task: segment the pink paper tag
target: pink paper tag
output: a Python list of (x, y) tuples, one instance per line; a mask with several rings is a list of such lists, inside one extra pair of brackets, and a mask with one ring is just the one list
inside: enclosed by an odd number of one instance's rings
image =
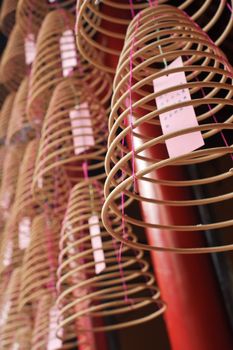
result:
[[(198, 123), (194, 109), (192, 106), (187, 106), (182, 108), (174, 109), (165, 113), (160, 114), (161, 127), (164, 135), (180, 130), (198, 125)], [(198, 132), (193, 132), (179, 136), (166, 140), (166, 144), (169, 156), (171, 158), (186, 154), (204, 145), (204, 141), (201, 132), (197, 131)], [(191, 101), (191, 96), (188, 88), (185, 88), (156, 97), (156, 103), (158, 109), (184, 101)], [(154, 92), (157, 93), (167, 88), (187, 83), (186, 77), (184, 72), (178, 72), (176, 73), (169, 74), (153, 80)], [(169, 65), (167, 69), (178, 67), (183, 67), (183, 62), (181, 57), (179, 57)]]
[(13, 244), (12, 240), (8, 240), (6, 250), (5, 248), (3, 259), (3, 265), (5, 266), (9, 266), (11, 264), (13, 253)]
[(56, 334), (57, 328), (58, 323), (59, 311), (56, 306), (53, 306), (50, 310), (49, 317), (50, 315), (49, 328), (49, 334), (48, 339), (47, 350), (56, 350), (62, 348), (62, 340), (58, 338)]
[(68, 30), (64, 31), (60, 39), (60, 47), (62, 63), (63, 75), (65, 77), (69, 76), (70, 73), (72, 73), (74, 67), (76, 67), (78, 62), (77, 61), (77, 53), (75, 41), (74, 34), (72, 30)]
[(87, 150), (92, 146), (94, 146), (95, 142), (94, 137), (92, 125), (90, 112), (89, 109), (88, 104), (89, 103), (85, 102), (81, 104), (76, 106), (75, 105), (75, 109), (70, 111), (69, 115), (70, 117), (72, 129), (74, 147), (74, 151), (76, 155), (78, 155), (83, 152)]
[(96, 274), (98, 274), (102, 272), (106, 267), (104, 253), (102, 246), (102, 240), (100, 234), (101, 234), (100, 230), (99, 219), (97, 215), (92, 215), (88, 220), (88, 222), (90, 226), (90, 231), (92, 247), (94, 250), (93, 254), (95, 263), (95, 270)]
[(36, 55), (36, 48), (35, 37), (33, 33), (31, 33), (27, 35), (24, 42), (25, 56), (25, 61), (27, 65), (28, 65), (32, 64)]
[(27, 248), (30, 242), (30, 235), (31, 221), (29, 217), (25, 217), (20, 221), (18, 229), (19, 239), (19, 248), (23, 250)]

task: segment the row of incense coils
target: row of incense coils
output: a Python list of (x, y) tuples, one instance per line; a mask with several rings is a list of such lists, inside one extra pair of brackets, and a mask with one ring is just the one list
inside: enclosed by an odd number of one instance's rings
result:
[[(153, 193), (143, 192), (143, 184), (151, 184), (168, 189), (216, 184), (222, 181), (230, 181), (233, 173), (229, 164), (232, 146), (213, 147), (211, 140), (226, 130), (232, 131), (232, 68), (218, 46), (225, 39), (231, 28), (231, 12), (222, 35), (213, 43), (205, 32), (212, 30), (226, 10), (226, 2), (220, 0), (214, 20), (207, 23), (203, 31), (194, 21), (201, 22), (211, 8), (204, 7), (195, 13), (189, 13), (188, 1), (183, 1), (180, 9), (170, 6), (168, 1), (162, 1), (157, 8), (146, 1), (137, 1), (133, 6), (117, 1), (77, 1), (67, 0), (61, 4), (44, 1), (21, 0), (9, 9), (4, 0), (0, 22), (9, 39), (0, 64), (0, 82), (9, 92), (3, 103), (0, 115), (1, 133), (1, 184), (0, 199), (2, 212), (0, 258), (1, 288), (0, 292), (1, 320), (0, 338), (3, 349), (11, 349), (16, 342), (24, 349), (40, 349), (56, 340), (57, 348), (71, 349), (78, 343), (87, 349), (91, 348), (89, 335), (76, 339), (77, 332), (113, 330), (148, 321), (162, 314), (166, 309), (142, 251), (153, 249), (190, 253), (229, 250), (233, 245), (207, 248), (173, 247), (150, 246), (144, 243), (144, 227), (158, 229), (181, 232), (220, 229), (233, 226), (233, 219), (200, 225), (160, 223), (155, 216), (153, 222), (140, 219), (137, 212), (130, 207), (136, 203), (145, 203), (151, 213), (161, 206), (183, 207), (223, 203), (232, 199), (232, 192), (209, 198), (177, 200), (151, 197)], [(162, 113), (155, 103), (156, 94), (153, 90), (153, 79), (167, 74), (163, 63), (169, 64), (182, 55), (184, 66), (171, 72), (182, 71), (186, 73), (187, 83), (183, 88), (189, 88), (192, 99), (187, 104), (194, 106), (199, 124), (187, 131), (201, 131), (206, 144), (202, 149), (174, 158), (168, 158), (164, 144), (167, 139), (187, 133), (186, 129), (162, 136), (158, 117)], [(216, 173), (216, 169), (206, 177), (181, 181), (174, 176), (176, 167), (186, 167), (193, 164), (204, 164), (222, 157), (226, 158), (224, 171)], [(33, 61), (30, 65), (25, 62), (25, 44), (31, 41)], [(171, 178), (165, 177), (163, 170), (168, 166), (171, 170)], [(167, 110), (173, 111), (177, 106), (171, 104)], [(110, 9), (114, 17), (103, 14)], [(115, 23), (109, 30), (106, 21)], [(101, 318), (112, 320), (102, 324)], [(181, 101), (179, 108), (188, 105)], [(76, 38), (78, 50), (74, 47)], [(122, 247), (119, 241), (126, 243)], [(113, 37), (115, 44), (111, 47)]]

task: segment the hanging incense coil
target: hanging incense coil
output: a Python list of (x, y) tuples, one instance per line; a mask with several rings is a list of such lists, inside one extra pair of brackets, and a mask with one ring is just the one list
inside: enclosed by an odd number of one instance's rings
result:
[(21, 310), (26, 305), (38, 301), (41, 297), (49, 292), (55, 292), (55, 278), (57, 266), (58, 246), (59, 225), (57, 221), (47, 220), (44, 214), (39, 215), (33, 220), (31, 230), (30, 244), (26, 250), (24, 255), (22, 267), (22, 276), (20, 292), (19, 306)]
[[(101, 70), (114, 74), (124, 41), (126, 30), (132, 18), (141, 10), (149, 6), (156, 7), (165, 3), (173, 5), (174, 1), (165, 0), (155, 1), (151, 0), (151, 5), (149, 5), (150, 1), (144, 0), (138, 1), (134, 0), (130, 5), (130, 1), (108, 0), (103, 0), (97, 5), (95, 0), (78, 0), (77, 5), (77, 11), (78, 17), (76, 30), (77, 34), (77, 43), (80, 53), (90, 62)], [(194, 0), (187, 0), (181, 2), (180, 8), (185, 11), (199, 24), (202, 25), (204, 30), (211, 33), (214, 36), (217, 27), (219, 33), (219, 22), (224, 19), (223, 31), (218, 38), (214, 39), (218, 45), (222, 43), (227, 36), (231, 31), (233, 24), (233, 15), (227, 6), (227, 0), (212, 0), (196, 5), (196, 10), (193, 9)], [(89, 54), (94, 51), (99, 54), (106, 54), (106, 59), (103, 64)], [(231, 0), (231, 5), (233, 8), (233, 0)]]
[(19, 174), (16, 191), (14, 207), (14, 214), (18, 221), (25, 219), (25, 218), (32, 219), (43, 210), (37, 202), (32, 193), (31, 188), (35, 166), (39, 142), (38, 140), (32, 140), (27, 146), (22, 162)]
[(27, 325), (30, 330), (31, 320), (30, 308), (25, 309), (25, 311), (21, 312), (18, 311), (18, 306), (20, 283), (21, 273), (21, 269), (15, 269), (12, 273), (11, 278), (9, 282), (8, 288), (5, 293), (4, 307), (1, 311), (1, 326), (0, 333), (1, 349), (6, 350), (10, 349), (14, 342), (16, 332), (23, 328)]
[(23, 142), (27, 141), (31, 139), (35, 136), (35, 131), (31, 127), (29, 123), (27, 118), (26, 109), (28, 94), (29, 82), (29, 78), (25, 77), (21, 83), (15, 97), (13, 106), (10, 120), (7, 135), (7, 139), (8, 143), (13, 142)]
[(88, 176), (96, 178), (103, 178), (104, 174), (104, 162), (106, 150), (107, 130), (107, 118), (105, 110), (92, 92), (86, 87), (81, 85), (79, 80), (73, 78), (69, 78), (57, 86), (52, 97), (43, 125), (38, 156), (34, 179), (34, 185), (38, 188), (39, 179), (45, 179), (48, 174), (55, 176), (57, 168), (64, 167), (70, 180), (76, 182), (83, 177), (83, 164), (86, 163), (88, 170)]
[(42, 296), (38, 304), (33, 333), (32, 338), (32, 345), (31, 350), (38, 350), (45, 349), (49, 348), (50, 343), (56, 344), (56, 349), (74, 349), (77, 345), (76, 337), (77, 337), (75, 328), (71, 329), (66, 329), (60, 334), (60, 338), (56, 335), (57, 325), (57, 317), (58, 313), (55, 304), (54, 297), (49, 294)]
[(1, 7), (0, 19), (0, 23), (1, 31), (7, 36), (9, 35), (14, 26), (15, 22), (16, 7), (17, 7), (18, 0), (4, 0)]
[(0, 143), (4, 144), (6, 139), (7, 131), (12, 112), (12, 109), (15, 97), (15, 93), (13, 92), (7, 96), (3, 104), (2, 108), (0, 112)]
[(75, 38), (73, 29), (75, 19), (73, 15), (68, 12), (61, 10), (56, 10), (47, 15), (42, 25), (37, 42), (37, 54), (33, 64), (30, 85), (28, 106), (27, 110), (29, 121), (35, 125), (41, 126), (49, 104), (50, 99), (55, 88), (66, 77), (70, 75), (77, 76), (82, 81), (83, 85), (90, 85), (97, 92), (97, 96), (103, 104), (107, 103), (111, 95), (111, 82), (110, 77), (93, 68), (78, 55), (75, 43)]
[(0, 273), (8, 271), (13, 271), (13, 269), (21, 266), (24, 252), (25, 246), (24, 247), (25, 242), (22, 242), (22, 236), (19, 235), (18, 227), (16, 222), (10, 218), (6, 224), (3, 233), (0, 250)]
[(2, 56), (0, 68), (0, 79), (3, 84), (11, 91), (16, 91), (20, 84), (26, 73), (25, 57), (24, 48), (24, 41), (21, 33), (17, 25), (15, 25), (10, 35), (5, 49)]
[(67, 0), (60, 2), (54, 1), (40, 0), (39, 2), (36, 0), (20, 0), (17, 9), (17, 23), (24, 35), (31, 33), (36, 36), (40, 29), (42, 23), (46, 15), (51, 11), (59, 9), (64, 9), (70, 12), (75, 13), (75, 8), (76, 0)]
[[(6, 97), (7, 97), (8, 93), (8, 91), (4, 85), (0, 82), (0, 106), (1, 108), (4, 102)], [(1, 66), (1, 62), (0, 64)]]
[[(167, 247), (152, 246), (145, 244), (128, 242), (123, 238), (121, 233), (116, 233), (109, 220), (112, 211), (117, 218), (122, 218), (122, 212), (119, 208), (117, 199), (122, 192), (126, 201), (129, 197), (138, 203), (143, 202), (150, 203), (150, 210), (157, 212), (159, 207), (164, 206), (179, 207), (205, 205), (216, 203), (227, 205), (232, 197), (232, 193), (224, 193), (220, 196), (186, 200), (172, 199), (172, 188), (188, 187), (192, 189), (192, 186), (214, 184), (218, 185), (223, 181), (231, 181), (233, 173), (228, 164), (222, 174), (213, 166), (212, 173), (202, 178), (180, 181), (171, 174), (175, 166), (183, 166), (185, 170), (190, 164), (196, 164), (200, 167), (208, 162), (209, 166), (218, 158), (227, 158), (232, 151), (232, 147), (228, 146), (222, 138), (223, 132), (228, 131), (232, 133), (233, 126), (231, 109), (232, 105), (232, 79), (233, 71), (222, 52), (209, 40), (207, 35), (195, 25), (190, 18), (178, 9), (164, 5), (157, 9), (146, 9), (137, 17), (130, 24), (114, 82), (114, 92), (112, 100), (112, 111), (109, 122), (110, 133), (108, 143), (109, 147), (106, 157), (106, 166), (107, 178), (105, 186), (106, 201), (104, 205), (102, 216), (105, 227), (113, 236), (135, 248), (140, 248), (150, 250), (165, 250), (183, 253), (196, 253), (222, 251), (232, 249), (233, 245), (210, 247), (211, 248)], [(233, 225), (233, 219), (217, 222), (212, 222), (207, 224), (193, 225), (174, 224), (169, 222), (162, 223), (157, 220), (150, 222), (137, 219), (131, 211), (123, 220), (138, 227), (150, 228), (159, 229), (184, 232), (187, 236), (190, 231), (199, 233), (203, 230), (222, 229)], [(178, 129), (162, 135), (159, 115), (170, 112), (172, 116), (187, 106), (194, 107), (195, 117), (195, 126)], [(182, 145), (182, 149), (193, 132), (199, 132), (198, 137), (203, 137), (205, 145), (200, 149), (173, 156), (169, 158), (164, 143), (178, 135), (187, 136)], [(143, 196), (135, 190), (134, 181), (142, 188), (143, 184), (148, 187), (150, 183), (170, 189), (171, 199), (165, 200), (159, 196), (159, 188), (155, 199), (153, 192)], [(187, 83), (181, 83), (168, 88), (162, 86), (159, 90), (154, 90), (153, 85), (158, 89), (158, 78), (164, 79), (174, 72), (183, 72), (186, 76)], [(184, 93), (188, 88), (191, 98), (177, 99), (179, 92)], [(169, 178), (161, 174), (160, 169), (167, 169), (170, 174)], [(133, 146), (127, 147), (123, 144), (125, 136), (129, 144), (133, 142)], [(119, 171), (123, 172), (126, 178), (123, 182), (119, 177)], [(159, 105), (161, 98), (166, 100), (164, 106)], [(126, 172), (126, 164), (131, 168), (131, 172)], [(141, 167), (133, 172), (134, 165)], [(128, 119), (128, 125), (124, 124), (124, 119)], [(169, 98), (175, 98), (174, 102), (170, 102)], [(135, 44), (132, 51), (132, 40)], [(163, 69), (165, 63), (168, 69)], [(133, 70), (130, 74), (130, 64)], [(173, 67), (168, 66), (172, 61)], [(121, 157), (116, 156), (120, 151)], [(132, 82), (131, 88), (127, 85)], [(136, 25), (138, 29), (135, 35)], [(219, 148), (216, 144), (222, 144)], [(131, 50), (132, 55), (129, 59)]]
[[(119, 244), (114, 244), (113, 240), (103, 227), (100, 216), (103, 202), (103, 189), (101, 184), (96, 181), (83, 181), (72, 189), (65, 218), (63, 222), (61, 234), (57, 289), (58, 293), (57, 304), (60, 311), (59, 325), (61, 328), (75, 321), (81, 331), (105, 331), (123, 328), (148, 321), (163, 313), (165, 307), (159, 298), (160, 293), (154, 285), (154, 279), (148, 270), (149, 265), (143, 258), (143, 254), (140, 250), (134, 253), (126, 246), (122, 247), (120, 264), (118, 260)], [(114, 324), (102, 326), (98, 324), (98, 317), (114, 316), (115, 320)], [(129, 239), (135, 242), (136, 238), (127, 224), (124, 230)], [(139, 319), (132, 311), (146, 309), (148, 305), (152, 306), (148, 314), (148, 309)], [(90, 317), (93, 325), (86, 326), (79, 323), (84, 317)], [(122, 232), (122, 226), (119, 221), (114, 224), (117, 232)], [(127, 313), (127, 321), (120, 317)]]
[(8, 148), (4, 161), (3, 167), (3, 171), (1, 187), (0, 192), (0, 206), (2, 211), (7, 215), (9, 214), (9, 210), (14, 200), (20, 165), (24, 154), (25, 147), (24, 143), (19, 145), (13, 145)]

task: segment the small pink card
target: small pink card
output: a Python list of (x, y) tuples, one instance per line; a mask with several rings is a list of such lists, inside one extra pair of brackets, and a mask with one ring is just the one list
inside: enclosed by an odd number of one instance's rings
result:
[(27, 248), (30, 242), (30, 235), (31, 221), (29, 217), (24, 217), (20, 222), (18, 228), (19, 246), (19, 248), (23, 250)]
[(35, 37), (33, 33), (29, 33), (26, 37), (24, 41), (25, 57), (25, 61), (27, 65), (28, 65), (32, 64), (36, 55), (36, 46)]
[(96, 274), (98, 274), (102, 272), (106, 267), (105, 260), (104, 252), (102, 246), (101, 232), (100, 230), (99, 219), (97, 215), (92, 215), (88, 220), (88, 222), (90, 226), (90, 231), (92, 247), (94, 250), (93, 254), (94, 256), (95, 266), (95, 270)]
[(74, 34), (72, 30), (66, 30), (62, 35), (60, 39), (60, 49), (62, 62), (63, 76), (65, 77), (69, 76), (72, 72), (74, 67), (76, 67), (78, 62), (77, 59), (77, 52), (76, 47)]
[(62, 348), (62, 340), (57, 337), (57, 329), (58, 323), (59, 311), (56, 306), (53, 306), (50, 310), (49, 314), (50, 318), (49, 325), (49, 332), (48, 339), (47, 350), (56, 350)]
[[(192, 106), (185, 106), (159, 115), (162, 130), (164, 135), (177, 131), (198, 125), (198, 121), (196, 117), (195, 111)], [(171, 158), (183, 155), (188, 153), (204, 145), (204, 141), (200, 131), (196, 131), (166, 140), (166, 144), (169, 156)], [(156, 103), (158, 109), (166, 107), (170, 105), (186, 101), (191, 101), (191, 96), (188, 88), (181, 89), (156, 97)], [(175, 73), (169, 74), (153, 80), (154, 92), (157, 93), (167, 88), (187, 83), (185, 72), (179, 72)], [(183, 67), (183, 62), (181, 57), (179, 57), (166, 68)]]
[(69, 114), (71, 122), (72, 132), (73, 136), (74, 150), (75, 154), (78, 155), (87, 150), (95, 144), (94, 136), (89, 108), (87, 102), (82, 103), (82, 104), (75, 106), (75, 109), (71, 110)]

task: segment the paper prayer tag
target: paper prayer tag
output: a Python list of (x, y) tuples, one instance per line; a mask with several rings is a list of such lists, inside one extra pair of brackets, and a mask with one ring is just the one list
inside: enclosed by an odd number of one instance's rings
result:
[[(177, 90), (173, 92), (163, 94), (155, 98), (158, 109), (186, 101), (191, 101), (191, 96), (188, 88), (178, 89), (179, 85), (187, 83), (185, 72), (179, 72), (175, 73), (172, 73), (153, 80), (154, 92), (157, 93), (167, 88), (177, 86)], [(162, 130), (164, 135), (191, 127), (198, 126), (198, 122), (193, 105), (183, 107), (171, 110), (169, 112), (161, 113), (159, 116)], [(165, 141), (168, 153), (170, 158), (176, 157), (190, 152), (204, 145), (204, 141), (200, 131), (196, 131), (169, 139)], [(166, 69), (180, 67), (184, 67), (183, 62), (181, 57), (179, 57), (169, 65)]]
[(86, 151), (95, 144), (94, 135), (92, 125), (91, 117), (88, 104), (89, 103), (85, 102), (79, 105), (75, 106), (76, 107), (72, 110), (71, 110), (69, 114), (71, 122), (72, 131), (73, 137), (74, 151), (76, 155), (78, 155), (85, 151)]
[(99, 223), (99, 219), (97, 215), (92, 215), (88, 220), (88, 222), (90, 226), (90, 231), (92, 247), (94, 251), (93, 253), (95, 264), (95, 270), (96, 274), (98, 274), (102, 272), (106, 267), (105, 259), (102, 242), (101, 235), (100, 227)]
[(30, 235), (31, 221), (29, 217), (24, 217), (20, 222), (18, 227), (19, 239), (19, 248), (23, 250), (27, 248), (30, 242)]
[(35, 36), (33, 33), (29, 33), (24, 40), (25, 57), (25, 61), (27, 65), (28, 65), (32, 64), (35, 58), (36, 54), (36, 47)]
[(77, 52), (76, 47), (74, 34), (72, 30), (68, 30), (64, 31), (60, 39), (60, 46), (61, 58), (62, 62), (63, 76), (65, 77), (69, 76), (72, 72), (74, 67), (76, 67), (78, 63), (77, 58)]
[(50, 310), (49, 314), (50, 318), (49, 325), (49, 334), (48, 339), (47, 350), (56, 350), (62, 348), (62, 340), (57, 337), (57, 327), (58, 323), (59, 311), (56, 307), (57, 306), (53, 306)]

